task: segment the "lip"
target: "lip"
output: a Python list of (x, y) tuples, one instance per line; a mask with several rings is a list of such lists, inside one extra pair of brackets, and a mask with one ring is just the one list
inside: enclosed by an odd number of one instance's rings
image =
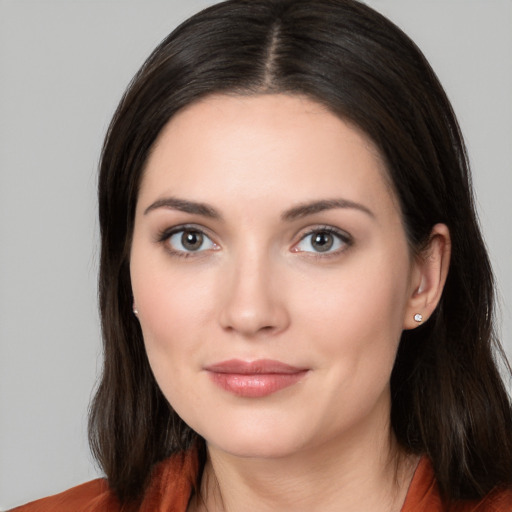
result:
[(251, 398), (259, 398), (267, 396), (293, 385), (301, 380), (309, 370), (307, 368), (295, 367), (276, 360), (263, 359), (249, 362), (237, 359), (232, 359), (210, 365), (204, 368), (213, 382), (223, 389), (237, 396)]

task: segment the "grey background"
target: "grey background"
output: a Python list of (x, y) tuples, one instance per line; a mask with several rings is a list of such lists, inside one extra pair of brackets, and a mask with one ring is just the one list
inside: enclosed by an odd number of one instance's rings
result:
[[(97, 163), (102, 139), (112, 113), (127, 83), (151, 50), (181, 20), (212, 1), (195, 0), (0, 0), (0, 509), (60, 491), (96, 476), (86, 442), (86, 410), (99, 366), (100, 342), (96, 304), (96, 279), (98, 248), (95, 194)], [(366, 2), (390, 17), (418, 43), (437, 72), (454, 105), (467, 140), (473, 168), (479, 211), (502, 297), (503, 341), (508, 353), (512, 355), (512, 238), (511, 233), (512, 145), (512, 0), (374, 0)]]

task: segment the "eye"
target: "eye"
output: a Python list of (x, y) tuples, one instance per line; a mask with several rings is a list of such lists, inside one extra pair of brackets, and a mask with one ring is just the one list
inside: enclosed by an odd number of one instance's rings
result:
[(342, 250), (352, 242), (349, 236), (343, 233), (337, 231), (331, 228), (321, 228), (309, 232), (294, 246), (293, 251), (298, 252), (327, 253), (334, 253)]
[(171, 251), (175, 253), (190, 253), (216, 249), (218, 246), (203, 232), (195, 228), (181, 228), (183, 229), (175, 230), (169, 234), (168, 234), (163, 237), (167, 242)]

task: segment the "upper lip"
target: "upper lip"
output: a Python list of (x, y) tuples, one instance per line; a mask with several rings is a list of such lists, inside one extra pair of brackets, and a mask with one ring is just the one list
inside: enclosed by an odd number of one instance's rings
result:
[(205, 367), (205, 370), (216, 373), (249, 375), (256, 374), (292, 374), (306, 371), (306, 368), (297, 367), (275, 360), (263, 359), (252, 361), (246, 361), (238, 359), (232, 359), (212, 364)]

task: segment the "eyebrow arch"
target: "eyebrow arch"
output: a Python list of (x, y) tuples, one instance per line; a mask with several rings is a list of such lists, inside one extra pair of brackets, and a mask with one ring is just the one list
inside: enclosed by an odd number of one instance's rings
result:
[(171, 197), (167, 197), (158, 200), (153, 203), (144, 210), (144, 216), (154, 210), (161, 208), (171, 209), (181, 211), (186, 213), (195, 214), (214, 219), (221, 219), (221, 215), (212, 207), (204, 203), (197, 202)]
[(359, 203), (344, 199), (330, 199), (326, 200), (321, 200), (300, 204), (282, 213), (282, 219), (286, 221), (292, 221), (300, 218), (327, 210), (338, 208), (346, 208), (359, 210), (374, 219), (375, 217), (374, 213), (367, 207)]
[[(328, 199), (303, 203), (284, 212), (280, 217), (285, 221), (292, 221), (310, 215), (331, 209), (340, 208), (347, 208), (359, 210), (371, 217), (375, 218), (374, 213), (364, 205), (345, 199)], [(195, 214), (218, 220), (222, 219), (220, 213), (208, 204), (186, 200), (173, 197), (167, 197), (158, 200), (153, 203), (144, 210), (145, 215), (156, 209), (163, 208), (176, 210), (191, 214)]]

